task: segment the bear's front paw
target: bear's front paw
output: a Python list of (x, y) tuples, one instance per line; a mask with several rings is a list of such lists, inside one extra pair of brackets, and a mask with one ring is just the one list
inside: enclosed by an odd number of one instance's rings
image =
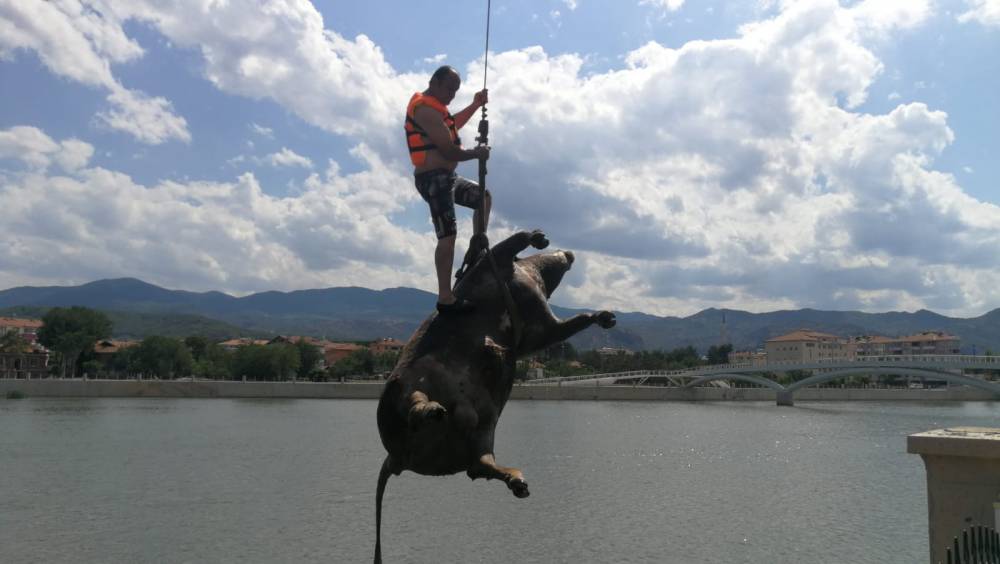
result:
[(533, 248), (541, 250), (545, 248), (549, 245), (549, 241), (541, 230), (534, 230), (531, 234), (530, 239), (530, 243)]
[(601, 328), (608, 329), (613, 328), (616, 324), (616, 319), (614, 313), (607, 311), (601, 311), (593, 315), (595, 316), (595, 321)]
[(530, 494), (526, 481), (520, 478), (514, 478), (507, 483), (508, 487), (517, 498), (527, 498)]

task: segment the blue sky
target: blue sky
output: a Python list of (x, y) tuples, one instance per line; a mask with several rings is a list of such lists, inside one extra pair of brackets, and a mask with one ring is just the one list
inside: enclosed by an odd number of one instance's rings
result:
[[(1000, 62), (987, 54), (1000, 52), (1000, 0), (921, 2), (598, 0), (509, 1), (493, 1), (489, 81), (493, 155), (490, 184), (496, 196), (493, 240), (519, 228), (544, 227), (555, 244), (582, 257), (553, 299), (556, 303), (683, 316), (711, 306), (759, 311), (801, 307), (876, 311), (925, 308), (970, 317), (1000, 306), (1000, 206), (995, 131), (1000, 130)], [(0, 207), (6, 210), (0, 226), (13, 235), (0, 248), (0, 286), (79, 283), (99, 278), (133, 276), (168, 287), (236, 293), (346, 285), (435, 287), (430, 261), (434, 243), (425, 205), (413, 191), (399, 120), (408, 97), (441, 62), (457, 67), (467, 80), (452, 108), (457, 110), (480, 86), (487, 2), (189, 2), (0, 0)], [(470, 233), (469, 214), (460, 211), (460, 238)]]

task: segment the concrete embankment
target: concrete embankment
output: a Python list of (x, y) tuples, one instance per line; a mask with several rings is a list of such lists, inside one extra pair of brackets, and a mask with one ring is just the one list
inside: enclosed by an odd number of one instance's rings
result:
[[(270, 382), (115, 380), (61, 380), (57, 379), (27, 380), (0, 379), (0, 398), (15, 390), (29, 397), (158, 397), (221, 398), (305, 398), (328, 399), (378, 399), (383, 386), (382, 382), (316, 383), (308, 382)], [(511, 398), (515, 400), (697, 401), (775, 401), (775, 391), (760, 388), (678, 388), (631, 386), (518, 386), (514, 387)], [(794, 397), (796, 401), (980, 401), (997, 399), (988, 392), (968, 387), (953, 387), (935, 390), (915, 389), (868, 389), (808, 388), (797, 391)]]
[(226, 398), (307, 398), (330, 399), (370, 399), (379, 397), (383, 384), (379, 382), (337, 383), (289, 382), (190, 381), (124, 380), (61, 380), (57, 379), (27, 380), (2, 379), (0, 383), (0, 396), (6, 396), (7, 391), (18, 390), (30, 397), (151, 397)]

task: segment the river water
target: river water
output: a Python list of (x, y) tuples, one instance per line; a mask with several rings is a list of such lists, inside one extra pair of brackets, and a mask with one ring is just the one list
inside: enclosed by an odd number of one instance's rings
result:
[[(469, 481), (464, 475), (431, 479), (407, 473), (389, 480), (384, 509), (383, 538), (385, 562), (632, 563), (924, 563), (927, 557), (925, 473), (919, 456), (905, 454), (905, 435), (934, 428), (963, 425), (1000, 426), (1000, 403), (801, 403), (790, 409), (763, 403), (519, 402), (509, 403), (497, 433), (497, 462), (522, 468), (532, 492), (528, 499), (515, 499), (501, 482)], [(112, 562), (145, 563), (218, 562), (370, 562), (374, 539), (374, 488), (383, 453), (375, 425), (375, 401), (326, 400), (122, 399), (0, 399), (0, 562)]]

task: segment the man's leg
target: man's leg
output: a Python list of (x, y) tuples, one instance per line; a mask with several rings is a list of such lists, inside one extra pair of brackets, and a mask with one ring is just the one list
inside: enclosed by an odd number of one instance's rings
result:
[(418, 191), (429, 206), (438, 242), (435, 249), (434, 263), (438, 286), (437, 310), (443, 314), (466, 313), (474, 310), (474, 306), (466, 300), (457, 300), (452, 292), (450, 282), (450, 271), (454, 261), (454, 251), (457, 228), (454, 210), (454, 199), (453, 195), (454, 185), (457, 176), (446, 171), (433, 171), (428, 174), (417, 175), (416, 184)]
[(455, 302), (455, 298), (452, 292), (450, 281), (451, 281), (451, 270), (454, 260), (454, 251), (456, 239), (455, 234), (439, 239), (435, 251), (435, 261), (436, 273), (439, 287), (438, 292), (438, 303), (443, 304), (451, 304)]
[(457, 299), (454, 295), (450, 286), (450, 275), (454, 257), (454, 249), (456, 237), (454, 233), (439, 239), (435, 252), (435, 268), (439, 287), (437, 309), (439, 313), (448, 315), (468, 313), (474, 311), (475, 307), (471, 302), (463, 299)]

